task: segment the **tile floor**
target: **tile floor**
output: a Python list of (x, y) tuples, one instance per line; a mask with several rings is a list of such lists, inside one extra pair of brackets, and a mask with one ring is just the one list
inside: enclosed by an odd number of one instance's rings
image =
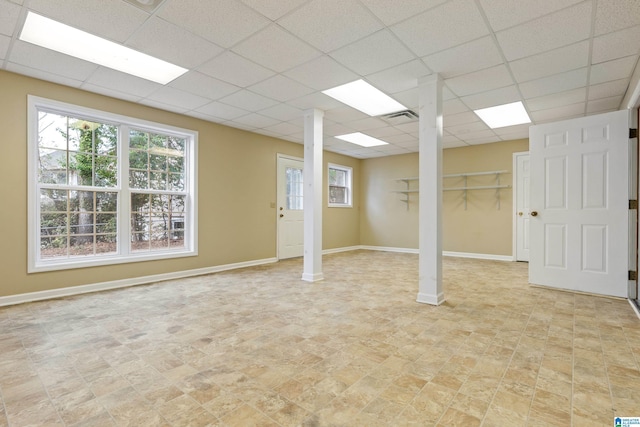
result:
[(459, 426), (612, 426), (614, 416), (640, 416), (640, 322), (627, 301), (575, 294), (528, 286), (527, 264), (444, 258), (445, 304), (435, 307), (416, 303), (417, 255), (358, 251), (324, 257), (325, 281), (312, 284), (301, 282), (301, 259), (165, 283), (0, 308), (0, 426), (98, 426), (119, 425), (142, 426)]

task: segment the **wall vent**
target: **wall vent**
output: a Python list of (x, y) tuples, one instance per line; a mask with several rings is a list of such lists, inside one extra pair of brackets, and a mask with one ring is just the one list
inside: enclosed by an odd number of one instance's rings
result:
[(419, 118), (418, 114), (411, 110), (404, 110), (381, 116), (382, 119), (393, 125), (398, 125), (407, 123), (416, 122)]

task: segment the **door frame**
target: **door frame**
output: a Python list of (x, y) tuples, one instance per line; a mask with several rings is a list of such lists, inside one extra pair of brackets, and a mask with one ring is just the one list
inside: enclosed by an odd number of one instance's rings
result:
[(280, 201), (280, 191), (283, 177), (280, 174), (280, 162), (283, 160), (289, 160), (298, 161), (304, 164), (304, 158), (299, 157), (280, 153), (276, 153), (276, 194), (275, 209), (276, 231), (276, 259), (280, 261), (280, 229), (279, 212), (278, 205)]
[(520, 152), (516, 152), (512, 153), (512, 163), (513, 161), (512, 170), (513, 170), (512, 177), (512, 211), (513, 209), (512, 218), (512, 261), (516, 262), (517, 260), (517, 214), (518, 187), (517, 183), (518, 175), (518, 171), (517, 162), (519, 157), (525, 155), (529, 156), (529, 151), (524, 151)]

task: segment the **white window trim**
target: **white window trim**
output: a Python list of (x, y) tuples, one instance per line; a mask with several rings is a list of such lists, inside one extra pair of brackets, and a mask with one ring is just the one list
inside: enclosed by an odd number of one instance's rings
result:
[[(351, 208), (353, 207), (353, 170), (351, 167), (330, 163), (328, 163), (327, 172), (327, 197), (328, 207)], [(348, 199), (347, 203), (331, 203), (329, 200), (330, 196), (329, 171), (331, 169), (335, 169), (339, 170), (346, 171), (348, 176), (348, 185), (346, 186), (347, 190)]]
[[(28, 158), (28, 273), (80, 268), (194, 256), (198, 256), (197, 173), (198, 132), (177, 127), (97, 110), (35, 96), (28, 94), (28, 128), (27, 132)], [(118, 150), (118, 186), (112, 189), (119, 192), (118, 205), (118, 253), (101, 256), (95, 255), (85, 259), (79, 257), (61, 260), (39, 260), (40, 234), (40, 205), (38, 201), (37, 163), (38, 155), (38, 109), (42, 109), (94, 119), (108, 123), (118, 124), (120, 135)], [(128, 131), (122, 131), (130, 127), (155, 132), (184, 137), (191, 141), (186, 150), (186, 171), (187, 217), (191, 227), (185, 230), (185, 249), (175, 250), (144, 252), (129, 252), (130, 222), (129, 217), (130, 189), (121, 187), (123, 182), (128, 182), (128, 161), (122, 161), (126, 143), (128, 147)]]

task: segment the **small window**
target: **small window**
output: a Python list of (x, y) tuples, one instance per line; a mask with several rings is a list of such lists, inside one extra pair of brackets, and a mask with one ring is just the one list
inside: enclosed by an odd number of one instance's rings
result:
[(331, 164), (329, 164), (328, 175), (328, 197), (329, 207), (352, 207), (352, 169), (348, 167)]

